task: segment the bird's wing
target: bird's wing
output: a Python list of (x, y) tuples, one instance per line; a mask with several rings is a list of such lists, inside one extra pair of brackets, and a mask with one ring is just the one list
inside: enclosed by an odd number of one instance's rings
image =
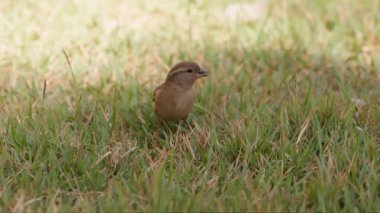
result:
[(160, 92), (162, 87), (162, 85), (159, 86), (154, 90), (153, 95), (153, 101), (154, 103), (157, 96)]

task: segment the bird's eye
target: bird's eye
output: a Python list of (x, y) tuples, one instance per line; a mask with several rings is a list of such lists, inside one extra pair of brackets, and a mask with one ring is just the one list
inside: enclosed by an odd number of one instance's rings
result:
[(192, 73), (193, 70), (192, 69), (188, 69), (187, 71), (188, 73)]

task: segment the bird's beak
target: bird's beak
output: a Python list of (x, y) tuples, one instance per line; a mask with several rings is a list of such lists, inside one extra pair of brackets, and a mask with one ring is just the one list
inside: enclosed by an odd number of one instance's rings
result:
[(209, 72), (204, 69), (202, 67), (198, 73), (198, 77), (207, 77), (209, 73), (207, 73)]

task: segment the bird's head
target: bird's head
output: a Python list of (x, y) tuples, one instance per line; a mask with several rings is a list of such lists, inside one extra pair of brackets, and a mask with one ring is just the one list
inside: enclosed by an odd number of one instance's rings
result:
[(200, 67), (197, 63), (184, 61), (186, 62), (181, 62), (175, 65), (169, 72), (166, 81), (171, 81), (177, 84), (182, 87), (187, 88), (191, 88), (197, 79), (208, 76), (208, 72)]

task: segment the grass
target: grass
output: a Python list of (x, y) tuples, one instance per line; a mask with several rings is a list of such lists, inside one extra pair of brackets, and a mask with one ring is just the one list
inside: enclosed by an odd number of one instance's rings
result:
[[(252, 2), (230, 1), (93, 1), (17, 1), (3, 0), (0, 4), (0, 113), (0, 211), (279, 211), (303, 211), (366, 212), (380, 209), (380, 63), (380, 12), (380, 2), (376, 0), (310, 1), (292, 0)], [(153, 133), (158, 129), (157, 121), (152, 112), (152, 90), (164, 80), (168, 67), (181, 60), (195, 60), (212, 72), (211, 76), (196, 85), (198, 94), (189, 129), (181, 126), (174, 130), (163, 129), (163, 137), (155, 137)], [(251, 10), (255, 16), (233, 12), (236, 3)], [(67, 53), (67, 57), (72, 67), (71, 71), (63, 51)]]

